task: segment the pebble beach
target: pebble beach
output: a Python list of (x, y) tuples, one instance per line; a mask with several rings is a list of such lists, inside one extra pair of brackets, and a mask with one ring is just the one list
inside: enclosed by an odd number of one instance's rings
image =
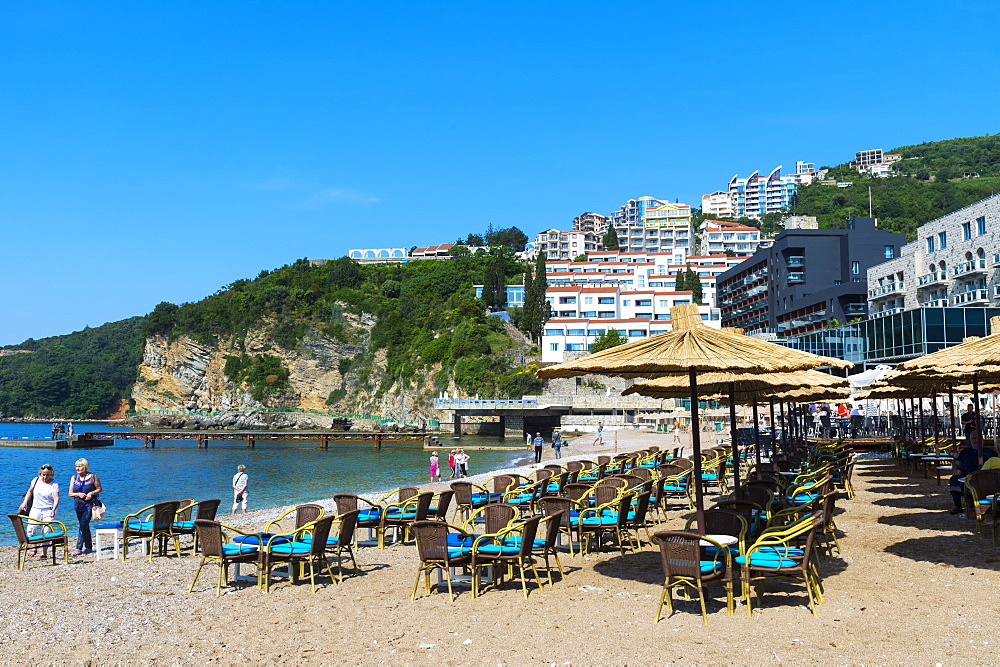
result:
[[(6, 622), (0, 633), (0, 660), (6, 664), (51, 663), (286, 663), (309, 664), (407, 663), (576, 664), (672, 663), (887, 663), (918, 662), (957, 664), (996, 662), (995, 618), (1000, 617), (1000, 550), (974, 533), (970, 520), (948, 514), (947, 487), (901, 471), (892, 460), (865, 454), (855, 468), (856, 500), (838, 500), (842, 553), (819, 564), (826, 592), (815, 618), (809, 612), (799, 583), (769, 583), (762, 605), (751, 618), (742, 604), (728, 617), (720, 587), (709, 585), (709, 623), (703, 626), (696, 600), (675, 602), (675, 613), (653, 624), (661, 581), (658, 552), (649, 545), (623, 557), (617, 550), (561, 559), (567, 576), (523, 598), (516, 580), (475, 598), (464, 588), (453, 603), (443, 590), (409, 600), (418, 561), (413, 544), (358, 549), (359, 573), (350, 572), (340, 586), (323, 579), (315, 595), (304, 582), (277, 581), (267, 595), (250, 583), (232, 585), (215, 596), (216, 567), (206, 567), (192, 593), (187, 592), (199, 557), (130, 557), (126, 562), (70, 556), (70, 566), (30, 561), (23, 572), (14, 570), (15, 547), (0, 547), (0, 604)], [(609, 435), (603, 448), (592, 446), (593, 435), (574, 438), (563, 460), (666, 445), (668, 434), (629, 432)], [(219, 518), (243, 529), (262, 527), (279, 509)], [(677, 510), (658, 529), (681, 529), (688, 513)], [(496, 472), (468, 478), (480, 482)], [(533, 464), (515, 470), (530, 473)], [(446, 487), (448, 480), (426, 488)]]

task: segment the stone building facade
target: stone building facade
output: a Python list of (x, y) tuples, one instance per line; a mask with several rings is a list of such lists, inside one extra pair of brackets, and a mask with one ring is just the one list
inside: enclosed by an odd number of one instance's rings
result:
[(885, 316), (919, 307), (983, 307), (1000, 305), (1000, 193), (929, 222), (918, 228), (916, 240), (903, 246), (899, 256), (868, 268), (869, 317)]

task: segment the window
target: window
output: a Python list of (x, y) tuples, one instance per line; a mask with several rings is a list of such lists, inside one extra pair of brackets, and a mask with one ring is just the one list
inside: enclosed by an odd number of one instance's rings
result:
[(981, 217), (977, 219), (977, 235), (986, 235), (986, 217)]
[[(565, 349), (567, 351), (582, 351), (585, 349), (583, 343), (567, 343)], [(589, 350), (589, 345), (588, 348)]]
[(935, 250), (935, 241), (933, 236), (926, 238), (927, 250), (928, 253), (933, 253)]
[(635, 306), (640, 307), (644, 306), (647, 307), (652, 307), (652, 299), (637, 299)]
[(567, 335), (571, 336), (575, 335), (580, 336), (586, 335), (584, 329), (568, 329), (567, 331)]
[(940, 232), (938, 235), (938, 243), (939, 249), (943, 250), (947, 248), (947, 232)]
[(581, 313), (581, 317), (588, 318), (592, 318), (597, 317), (597, 312), (595, 311), (585, 311)]
[(963, 240), (971, 240), (971, 223), (967, 222), (962, 224), (962, 228)]
[(886, 259), (890, 259), (894, 258), (894, 246), (890, 245), (884, 245), (884, 256)]
[(855, 283), (859, 283), (861, 282), (861, 278), (853, 278), (852, 282)]
[(658, 299), (659, 307), (664, 308), (670, 307), (669, 306), (669, 300), (667, 299)]
[(559, 343), (550, 343), (550, 351), (559, 351)]
[(599, 311), (598, 313), (598, 317), (601, 318), (614, 318), (615, 316), (615, 312), (613, 311)]
[(589, 335), (595, 336), (600, 335), (604, 335), (606, 330), (602, 329), (590, 329), (589, 331)]
[(598, 300), (598, 304), (613, 304), (615, 300), (614, 299), (613, 297), (599, 297)]
[(576, 302), (576, 297), (560, 297), (559, 299), (559, 303), (562, 304), (575, 304)]
[(860, 262), (858, 261), (852, 261), (852, 274), (856, 275), (860, 273)]
[(637, 330), (628, 330), (628, 337), (643, 337), (647, 335), (647, 330), (641, 330), (635, 329)]
[(545, 335), (563, 335), (564, 333), (564, 329), (545, 329)]
[(670, 319), (670, 315), (668, 314), (656, 314), (654, 319), (659, 320), (666, 320)]
[(623, 299), (622, 301), (622, 305), (623, 307), (627, 307), (630, 306), (631, 301), (628, 299)]
[(652, 319), (652, 313), (638, 313), (634, 316), (637, 318)]
[(587, 305), (592, 305), (593, 303), (593, 297), (584, 297), (584, 304)]

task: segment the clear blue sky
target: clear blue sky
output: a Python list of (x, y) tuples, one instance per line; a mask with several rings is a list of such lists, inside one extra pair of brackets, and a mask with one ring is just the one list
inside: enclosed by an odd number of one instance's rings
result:
[(516, 226), (528, 233), (569, 224), (582, 211), (610, 212), (630, 197), (650, 195), (699, 205), (701, 194), (723, 187), (731, 176), (807, 160), (821, 165), (845, 162), (857, 150), (1000, 132), (998, 5), (993, 2), (627, 2), (203, 2), (8, 2), (0, 15), (0, 239), (4, 248), (0, 292), (0, 345), (67, 332), (150, 311), (158, 301), (192, 302), (235, 280), (305, 257), (336, 258), (352, 247), (406, 247), (446, 242), (486, 228)]

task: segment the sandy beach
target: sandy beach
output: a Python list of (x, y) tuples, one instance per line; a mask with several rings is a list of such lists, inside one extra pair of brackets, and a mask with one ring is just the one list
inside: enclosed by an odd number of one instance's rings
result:
[[(215, 597), (216, 568), (206, 568), (193, 593), (186, 593), (199, 558), (129, 558), (127, 562), (70, 557), (70, 566), (29, 562), (24, 572), (14, 570), (15, 547), (0, 548), (0, 604), (6, 623), (0, 634), (0, 659), (8, 663), (83, 662), (463, 663), (623, 664), (628, 663), (868, 663), (935, 662), (957, 664), (996, 662), (995, 621), (1000, 615), (1000, 549), (975, 534), (972, 522), (948, 514), (947, 487), (901, 471), (890, 459), (864, 458), (855, 469), (856, 500), (838, 500), (842, 555), (820, 563), (826, 594), (817, 617), (810, 616), (800, 584), (772, 583), (752, 619), (740, 603), (734, 616), (726, 615), (720, 586), (710, 586), (709, 625), (702, 625), (696, 600), (675, 602), (675, 614), (653, 624), (661, 578), (657, 551), (649, 546), (623, 557), (612, 550), (584, 557), (562, 557), (566, 578), (523, 599), (518, 583), (512, 581), (473, 600), (466, 589), (452, 603), (444, 591), (409, 599), (417, 562), (413, 544), (359, 549), (360, 575), (350, 574), (341, 585), (324, 583), (314, 595), (307, 583), (276, 582), (268, 595), (249, 584), (228, 588), (222, 598)], [(619, 433), (619, 452), (669, 442), (667, 434)], [(589, 458), (613, 448), (613, 432), (602, 449), (591, 446), (593, 435), (573, 440), (565, 458)], [(271, 510), (237, 517), (233, 525), (258, 526), (278, 512)], [(682, 529), (686, 512), (675, 511), (661, 528)]]

